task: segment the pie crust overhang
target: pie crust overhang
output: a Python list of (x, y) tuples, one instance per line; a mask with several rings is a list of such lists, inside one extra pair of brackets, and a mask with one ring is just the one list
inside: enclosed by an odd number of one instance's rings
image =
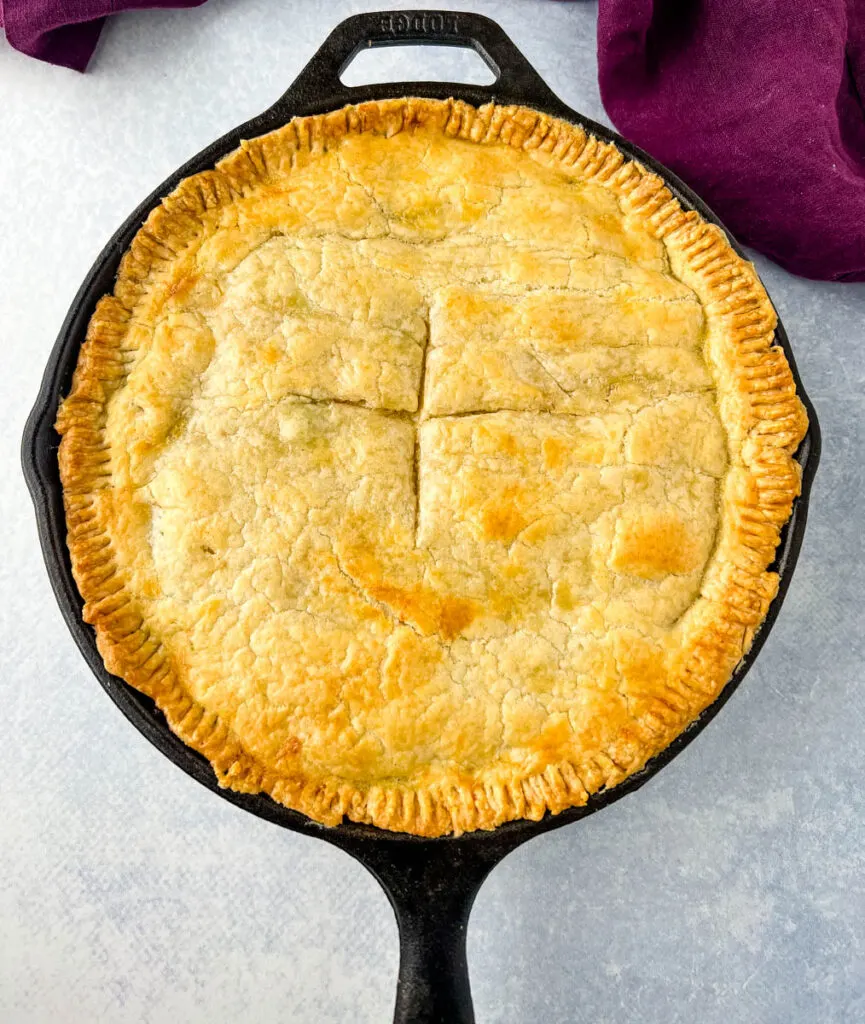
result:
[(752, 267), (735, 254), (718, 228), (683, 210), (658, 177), (582, 129), (524, 108), (400, 98), (295, 120), (182, 183), (148, 218), (121, 262), (114, 293), (98, 303), (57, 426), (72, 566), (106, 667), (155, 699), (175, 733), (210, 760), (222, 785), (271, 797), (328, 825), (345, 818), (427, 836), (468, 831), (575, 806), (639, 769), (715, 699), (753, 639), (778, 586), (769, 566), (801, 481), (793, 454), (808, 424), (784, 354), (773, 342), (775, 313)]

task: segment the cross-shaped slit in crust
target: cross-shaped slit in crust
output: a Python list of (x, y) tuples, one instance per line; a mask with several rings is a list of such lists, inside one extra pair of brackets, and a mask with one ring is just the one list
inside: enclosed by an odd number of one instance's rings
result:
[[(349, 245), (297, 244), (275, 237), (239, 266), (209, 324), (219, 340), (200, 387), (200, 402), (236, 404), (246, 410), (245, 433), (266, 410), (320, 408), (330, 425), (317, 421), (342, 468), (333, 470), (333, 492), (346, 496), (329, 504), (338, 569), (367, 596), (425, 633), (466, 618), (439, 595), (453, 595), (496, 616), (516, 606), (556, 607), (566, 617), (587, 600), (592, 579), (612, 593), (622, 585), (610, 564), (628, 574), (628, 547), (616, 537), (613, 511), (640, 499), (682, 506), (685, 515), (714, 501), (714, 478), (720, 471), (702, 451), (684, 457), (706, 479), (699, 493), (668, 493), (665, 453), (652, 447), (651, 435), (667, 436), (663, 415), (649, 431), (640, 424), (667, 400), (678, 418), (677, 401), (709, 424), (711, 379), (700, 355), (702, 316), (699, 305), (678, 285), (661, 282), (654, 300), (621, 289), (611, 296), (570, 290), (524, 291), (441, 281), (433, 287), (378, 265), (394, 254), (366, 243), (362, 261)], [(308, 462), (292, 427), (284, 438), (299, 459), (283, 490), (317, 517), (315, 500), (297, 480), (321, 473), (321, 450)], [(667, 567), (654, 564), (636, 567), (650, 582)], [(403, 500), (388, 478), (404, 478)], [(368, 454), (369, 416), (378, 420)], [(399, 501), (404, 501), (406, 531), (399, 529)], [(680, 561), (670, 568), (688, 575), (693, 567)], [(262, 492), (282, 507), (283, 493)], [(243, 459), (229, 455), (235, 477)]]

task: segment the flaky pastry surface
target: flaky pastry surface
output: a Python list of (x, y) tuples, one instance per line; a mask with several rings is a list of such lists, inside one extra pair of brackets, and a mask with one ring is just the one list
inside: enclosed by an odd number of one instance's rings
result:
[(222, 785), (270, 796), (328, 825), (347, 818), (432, 837), (576, 806), (639, 769), (719, 694), (764, 617), (778, 585), (768, 568), (800, 482), (793, 454), (807, 425), (783, 351), (773, 345), (775, 314), (751, 266), (736, 255), (718, 229), (682, 209), (659, 178), (578, 128), (523, 108), (408, 99), (369, 103), (289, 123), (184, 182), (150, 216), (122, 261), (114, 294), (100, 300), (57, 424), (73, 570), (108, 669), (155, 698), (176, 733), (210, 759)]

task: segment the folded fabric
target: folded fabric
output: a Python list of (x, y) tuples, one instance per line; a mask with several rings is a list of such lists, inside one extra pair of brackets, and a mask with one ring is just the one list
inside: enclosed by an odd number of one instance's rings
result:
[(84, 71), (96, 45), (105, 16), (122, 11), (150, 8), (170, 8), (193, 7), (201, 5), (206, 0), (0, 0), (0, 28), (4, 28), (8, 41), (13, 47), (30, 56), (79, 71)]
[(617, 129), (681, 176), (710, 205), (740, 241), (764, 253), (791, 271), (815, 279), (865, 281), (865, 60), (865, 0), (827, 0), (805, 4), (779, 0), (600, 0), (598, 39), (600, 89), (605, 108)]

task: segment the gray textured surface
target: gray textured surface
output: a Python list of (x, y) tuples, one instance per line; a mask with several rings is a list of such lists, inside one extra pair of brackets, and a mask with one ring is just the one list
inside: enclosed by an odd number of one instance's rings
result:
[[(118, 715), (87, 670), (63, 627), (41, 564), (29, 502), (18, 468), (18, 439), (58, 326), (84, 273), (114, 227), (174, 167), (217, 135), (270, 103), (338, 19), (377, 3), (213, 1), (197, 11), (123, 16), (110, 25), (87, 77), (31, 62), (0, 44), (0, 336), (3, 344), (0, 500), (2, 504), (0, 734), (5, 765), (0, 797), (0, 1020), (14, 1024), (174, 1024), (382, 1022), (390, 1019), (397, 962), (396, 928), (386, 900), (363, 869), (324, 844), (282, 832), (211, 796), (162, 758)], [(578, 1022), (582, 1024), (837, 1024), (865, 1020), (865, 856), (862, 553), (865, 349), (865, 286), (806, 283), (757, 260), (792, 338), (802, 375), (823, 418), (824, 454), (803, 555), (785, 609), (753, 673), (709, 730), (647, 788), (586, 822), (533, 841), (496, 869), (479, 896), (468, 937), (479, 1024)], [(603, 121), (595, 76), (594, 5), (479, 1), (470, 6), (497, 17), (565, 101)]]

